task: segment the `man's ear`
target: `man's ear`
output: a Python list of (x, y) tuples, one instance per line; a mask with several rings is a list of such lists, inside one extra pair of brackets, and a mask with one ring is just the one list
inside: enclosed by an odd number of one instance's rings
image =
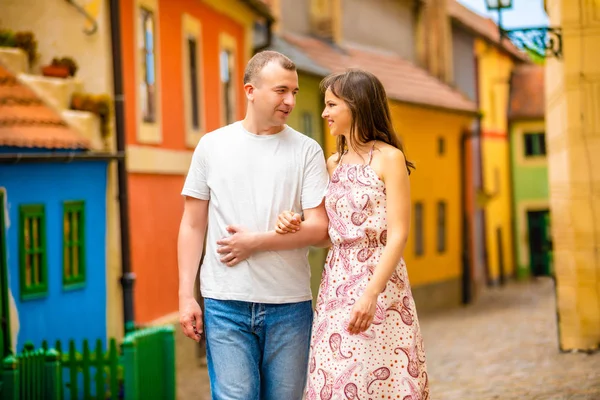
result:
[(255, 89), (254, 85), (251, 83), (246, 83), (244, 86), (244, 90), (248, 101), (253, 101), (254, 97), (254, 93)]

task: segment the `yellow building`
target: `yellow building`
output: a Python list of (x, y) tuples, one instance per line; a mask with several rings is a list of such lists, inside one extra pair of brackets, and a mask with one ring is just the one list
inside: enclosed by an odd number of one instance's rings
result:
[[(463, 214), (465, 210), (462, 194), (463, 183), (462, 174), (462, 146), (463, 136), (477, 114), (477, 106), (460, 93), (417, 66), (419, 57), (417, 32), (426, 31), (423, 15), (428, 8), (421, 4), (416, 11), (410, 2), (374, 2), (367, 5), (363, 2), (316, 0), (269, 0), (273, 14), (277, 20), (275, 27), (278, 36), (299, 53), (329, 71), (337, 72), (350, 67), (357, 67), (374, 73), (383, 82), (389, 97), (394, 126), (405, 143), (408, 158), (416, 164), (417, 170), (411, 177), (411, 192), (413, 205), (411, 235), (404, 254), (419, 311), (461, 304), (463, 297), (465, 266), (461, 257), (466, 243), (463, 234)], [(304, 80), (311, 88), (307, 91), (300, 73), (301, 87), (294, 118), (300, 118), (308, 105), (318, 99), (311, 112), (320, 114), (323, 107), (322, 98), (318, 93), (317, 80)], [(327, 129), (323, 123), (325, 156), (335, 153), (335, 140), (327, 134)], [(321, 263), (313, 266), (313, 290), (320, 280)], [(302, 131), (302, 122), (291, 119), (290, 124), (298, 123)]]
[(564, 50), (562, 59), (551, 58), (546, 61), (546, 137), (549, 180), (550, 207), (553, 218), (552, 231), (554, 246), (554, 264), (556, 276), (558, 319), (561, 349), (566, 351), (576, 349), (588, 351), (598, 350), (600, 342), (600, 241), (600, 157), (600, 111), (598, 107), (600, 80), (600, 1), (547, 0), (545, 3), (551, 26), (562, 27)]
[[(333, 71), (340, 71), (352, 66), (374, 72), (383, 83), (389, 95), (393, 122), (407, 149), (407, 157), (416, 163), (417, 169), (411, 179), (411, 190), (413, 206), (412, 232), (404, 254), (419, 310), (438, 309), (442, 307), (456, 305), (461, 302), (463, 267), (461, 260), (461, 251), (463, 244), (461, 216), (464, 210), (461, 198), (462, 183), (461, 174), (461, 145), (462, 135), (476, 114), (476, 106), (459, 93), (396, 55), (376, 50), (345, 46), (342, 54), (328, 42), (311, 37), (285, 33), (284, 38), (316, 62)], [(325, 135), (325, 151), (327, 157), (335, 152), (334, 138)]]
[[(515, 275), (515, 260), (514, 251), (510, 152), (507, 120), (511, 73), (516, 65), (528, 62), (528, 58), (522, 53), (507, 39), (499, 41), (499, 29), (494, 22), (469, 10), (454, 0), (449, 0), (448, 5), (448, 12), (453, 24), (454, 57), (468, 58), (454, 60), (454, 81), (460, 86), (471, 89), (471, 85), (467, 81), (472, 79), (472, 90), (481, 114), (481, 119), (477, 128), (480, 148), (476, 150), (476, 156), (481, 158), (481, 175), (477, 177), (474, 187), (477, 206), (483, 209), (483, 220), (479, 223), (484, 227), (474, 231), (474, 241), (479, 242), (484, 266), (485, 281), (489, 284), (495, 284)], [(472, 53), (465, 57), (468, 53), (459, 47), (468, 43), (472, 48)], [(471, 76), (464, 76), (464, 70), (470, 70)], [(479, 263), (479, 256), (475, 254), (475, 263)], [(475, 68), (471, 67), (475, 57)]]

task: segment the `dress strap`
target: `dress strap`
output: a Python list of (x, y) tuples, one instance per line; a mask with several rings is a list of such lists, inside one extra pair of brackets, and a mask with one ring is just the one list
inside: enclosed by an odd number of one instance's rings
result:
[(373, 153), (375, 146), (375, 142), (374, 142), (369, 154), (369, 159), (367, 165), (370, 165), (371, 161), (372, 161)]

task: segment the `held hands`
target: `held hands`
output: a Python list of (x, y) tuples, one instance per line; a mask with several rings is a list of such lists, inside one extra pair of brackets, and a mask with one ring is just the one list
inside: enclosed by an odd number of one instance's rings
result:
[(221, 256), (220, 261), (230, 267), (232, 267), (248, 258), (256, 251), (257, 243), (257, 239), (256, 234), (247, 231), (241, 227), (232, 225), (226, 228), (231, 235), (231, 236), (218, 240), (217, 243), (218, 247), (217, 251)]
[(201, 335), (203, 332), (202, 312), (198, 303), (193, 297), (189, 297), (185, 298), (180, 298), (179, 303), (180, 324), (185, 335), (195, 341), (200, 342)]
[(293, 233), (297, 232), (300, 228), (301, 220), (301, 215), (290, 211), (285, 211), (278, 216), (278, 221), (276, 225), (276, 232), (280, 234)]
[(367, 330), (371, 325), (373, 321), (376, 310), (376, 307), (378, 296), (373, 294), (364, 293), (352, 307), (349, 324), (347, 329), (350, 334), (358, 334)]

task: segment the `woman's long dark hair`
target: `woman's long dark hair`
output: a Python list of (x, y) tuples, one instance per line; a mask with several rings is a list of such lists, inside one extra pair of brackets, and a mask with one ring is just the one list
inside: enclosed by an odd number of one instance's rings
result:
[[(376, 76), (368, 72), (357, 69), (349, 69), (344, 72), (331, 74), (323, 79), (320, 84), (320, 88), (323, 93), (328, 89), (337, 97), (341, 99), (348, 105), (352, 117), (350, 135), (353, 149), (356, 143), (367, 143), (374, 140), (381, 141), (395, 147), (404, 153), (402, 144), (394, 130), (386, 93), (382, 84)], [(349, 145), (344, 136), (340, 135), (337, 139), (338, 162)], [(406, 159), (406, 167), (409, 174), (415, 167), (413, 163)]]

